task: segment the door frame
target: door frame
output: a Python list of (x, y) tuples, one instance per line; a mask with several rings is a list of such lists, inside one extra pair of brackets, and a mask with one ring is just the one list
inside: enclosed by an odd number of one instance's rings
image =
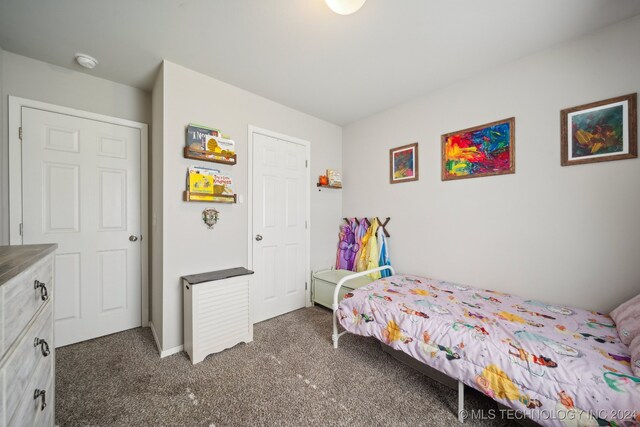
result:
[(109, 116), (75, 109), (14, 96), (9, 96), (9, 240), (9, 245), (23, 245), (23, 239), (20, 233), (20, 225), (22, 221), (22, 154), (19, 130), (22, 124), (21, 109), (25, 107), (97, 121), (138, 129), (140, 133), (140, 200), (141, 266), (141, 324), (144, 328), (149, 325), (149, 320), (148, 245), (149, 241), (148, 224), (148, 128), (147, 124)]
[[(253, 149), (254, 145), (253, 138), (253, 134), (261, 134), (304, 146), (307, 163), (305, 181), (306, 194), (305, 198), (306, 220), (305, 239), (306, 252), (305, 267), (305, 307), (311, 306), (310, 257), (311, 216), (311, 180), (310, 176), (311, 164), (310, 154), (311, 142), (255, 126), (249, 124), (248, 129), (248, 150), (247, 154), (248, 166), (248, 189), (247, 202), (248, 206), (247, 237), (248, 251), (247, 255), (248, 265), (248, 269), (253, 270), (253, 235), (253, 173), (254, 169), (253, 154)], [(253, 304), (253, 297), (250, 302)]]

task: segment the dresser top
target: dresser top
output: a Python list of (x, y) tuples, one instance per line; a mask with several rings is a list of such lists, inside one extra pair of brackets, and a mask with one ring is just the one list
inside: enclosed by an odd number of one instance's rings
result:
[(0, 286), (4, 285), (8, 281), (56, 249), (58, 244), (39, 244), (37, 245), (1, 246), (0, 247)]

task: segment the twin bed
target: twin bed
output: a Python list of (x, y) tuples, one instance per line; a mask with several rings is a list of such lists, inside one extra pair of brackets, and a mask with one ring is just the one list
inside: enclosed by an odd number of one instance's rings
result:
[[(458, 381), (459, 387), (459, 420), (464, 420), (463, 397), (464, 385), (472, 387), (540, 424), (553, 426), (602, 425), (640, 425), (640, 379), (632, 375), (628, 348), (621, 342), (613, 322), (608, 315), (564, 306), (551, 305), (502, 293), (410, 275), (396, 275), (391, 267), (380, 268), (347, 276), (338, 283), (334, 295), (333, 344), (337, 349), (339, 337), (346, 332), (373, 337)], [(349, 280), (385, 268), (391, 269), (392, 276), (378, 280), (347, 294), (342, 301), (338, 302), (339, 288)], [(338, 333), (338, 321), (346, 331)]]

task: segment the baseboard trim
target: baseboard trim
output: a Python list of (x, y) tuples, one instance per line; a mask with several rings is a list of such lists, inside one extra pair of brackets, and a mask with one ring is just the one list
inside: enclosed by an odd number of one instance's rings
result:
[(160, 357), (161, 359), (166, 357), (183, 351), (184, 345), (177, 346), (166, 350), (163, 350), (160, 344), (153, 322), (149, 321), (149, 326), (152, 332)]
[(174, 354), (179, 353), (183, 351), (184, 347), (185, 346), (181, 345), (165, 350), (161, 351), (160, 356), (162, 358), (173, 355)]
[(162, 351), (162, 350), (154, 325), (152, 321), (149, 321), (149, 326), (151, 330), (159, 354), (161, 355)]

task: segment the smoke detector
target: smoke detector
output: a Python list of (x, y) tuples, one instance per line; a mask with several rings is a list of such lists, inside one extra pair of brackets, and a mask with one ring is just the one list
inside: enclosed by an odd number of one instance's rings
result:
[(94, 58), (88, 55), (81, 53), (75, 53), (75, 58), (79, 65), (80, 65), (85, 68), (89, 69), (93, 69), (98, 63), (98, 61)]

